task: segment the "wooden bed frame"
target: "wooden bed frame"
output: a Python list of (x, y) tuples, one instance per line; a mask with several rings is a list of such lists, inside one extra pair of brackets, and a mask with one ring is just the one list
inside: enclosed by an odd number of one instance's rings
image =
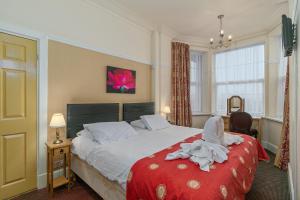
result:
[[(99, 122), (119, 121), (119, 103), (107, 103), (103, 104), (67, 104), (67, 138), (76, 138), (76, 133), (83, 129), (83, 124)], [(71, 167), (72, 171), (86, 183), (105, 200), (126, 200), (126, 192), (117, 182), (109, 180), (105, 177), (97, 170), (86, 162), (75, 155), (71, 155), (72, 163)], [(123, 120), (129, 122), (138, 119), (141, 115), (145, 115), (154, 114), (154, 102), (149, 102), (147, 103), (128, 103), (123, 104)]]

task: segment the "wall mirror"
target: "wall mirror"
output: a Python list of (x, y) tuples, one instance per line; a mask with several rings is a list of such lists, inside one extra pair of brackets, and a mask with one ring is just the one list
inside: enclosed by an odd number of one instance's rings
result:
[(229, 115), (233, 112), (243, 112), (244, 110), (244, 99), (239, 96), (231, 96), (231, 97), (227, 99), (227, 115)]

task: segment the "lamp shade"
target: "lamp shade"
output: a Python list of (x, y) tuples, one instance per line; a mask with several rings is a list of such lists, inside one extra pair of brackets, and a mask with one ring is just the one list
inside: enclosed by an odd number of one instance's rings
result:
[(66, 125), (64, 117), (62, 113), (57, 113), (53, 114), (51, 119), (50, 126), (50, 127), (55, 128), (65, 127)]
[(170, 108), (169, 106), (165, 106), (163, 110), (163, 112), (167, 114), (171, 113)]

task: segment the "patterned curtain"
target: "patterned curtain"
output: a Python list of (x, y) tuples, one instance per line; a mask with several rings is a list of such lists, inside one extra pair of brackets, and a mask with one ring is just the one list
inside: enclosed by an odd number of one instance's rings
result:
[(281, 142), (280, 147), (277, 152), (274, 165), (276, 166), (283, 170), (287, 170), (288, 166), (289, 158), (289, 61), (288, 59), (286, 76), (285, 89), (284, 107), (283, 122), (281, 134)]
[(183, 43), (173, 42), (172, 45), (172, 70), (171, 77), (172, 81), (171, 110), (171, 119), (174, 124), (182, 126), (186, 126), (190, 127), (192, 123), (191, 107), (190, 100), (190, 56), (189, 45)]

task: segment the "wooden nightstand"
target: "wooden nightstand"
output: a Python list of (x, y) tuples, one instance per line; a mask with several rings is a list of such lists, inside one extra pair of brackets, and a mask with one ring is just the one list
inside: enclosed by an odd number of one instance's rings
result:
[[(48, 142), (46, 143), (47, 149), (47, 188), (49, 192), (51, 192), (52, 197), (53, 195), (53, 189), (63, 185), (68, 184), (68, 190), (70, 189), (71, 179), (71, 149), (71, 144), (72, 144), (70, 140), (65, 139), (62, 144), (53, 144), (52, 142)], [(63, 168), (63, 175), (56, 178), (53, 177), (54, 171), (60, 169)]]

